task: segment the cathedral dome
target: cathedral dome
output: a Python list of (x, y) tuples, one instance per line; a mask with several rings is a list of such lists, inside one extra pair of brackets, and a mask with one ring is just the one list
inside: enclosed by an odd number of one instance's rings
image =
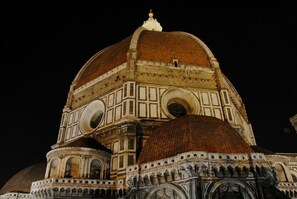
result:
[(249, 154), (254, 152), (234, 128), (229, 123), (213, 117), (198, 115), (186, 115), (167, 122), (153, 131), (152, 135), (148, 139), (140, 155), (138, 162), (141, 163), (145, 163), (170, 157), (184, 152), (193, 151), (202, 151), (216, 153), (245, 153)]
[(125, 63), (131, 63), (139, 60), (144, 61), (156, 62), (168, 64), (173, 62), (173, 60), (177, 60), (179, 64), (203, 67), (211, 67), (209, 60), (213, 55), (204, 43), (195, 36), (185, 32), (165, 32), (149, 30), (143, 27), (140, 27), (130, 36), (115, 44), (105, 48), (96, 54), (85, 64), (76, 77), (75, 81), (76, 83), (75, 88), (78, 88), (94, 80), (100, 76), (108, 72)]
[(29, 193), (31, 188), (31, 183), (35, 181), (42, 180), (44, 177), (46, 168), (46, 164), (47, 163), (43, 162), (28, 167), (22, 170), (17, 173), (11, 178), (6, 183), (2, 188), (0, 191), (0, 195), (3, 194), (10, 192), (12, 192)]

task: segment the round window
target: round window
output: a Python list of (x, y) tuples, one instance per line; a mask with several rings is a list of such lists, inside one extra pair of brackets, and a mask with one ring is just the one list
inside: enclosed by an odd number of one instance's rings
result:
[(91, 128), (95, 129), (100, 123), (102, 119), (103, 115), (103, 111), (102, 110), (98, 110), (98, 111), (94, 113), (93, 117), (91, 119), (90, 124)]
[(180, 117), (186, 115), (187, 115), (187, 108), (181, 103), (175, 102), (171, 102), (173, 103), (169, 103), (167, 108), (168, 108), (169, 113), (175, 117)]
[(196, 96), (191, 92), (187, 90), (179, 88), (175, 88), (177, 89), (170, 89), (166, 91), (162, 94), (161, 105), (161, 107), (165, 114), (170, 118), (174, 119), (174, 118), (183, 116), (189, 114), (199, 114), (200, 110), (200, 104)]
[(79, 123), (79, 127), (82, 133), (87, 134), (88, 134), (92, 132), (98, 128), (102, 122), (104, 115), (105, 106), (103, 102), (100, 100), (95, 100), (86, 106), (81, 115)]

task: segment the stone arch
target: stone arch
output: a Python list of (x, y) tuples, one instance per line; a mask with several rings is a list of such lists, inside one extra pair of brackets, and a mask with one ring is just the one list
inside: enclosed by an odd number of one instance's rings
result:
[(235, 176), (241, 177), (245, 177), (246, 176), (242, 176), (242, 169), (238, 166), (237, 165), (234, 169)]
[(77, 191), (78, 198), (79, 197), (81, 197), (83, 192), (83, 191), (80, 187)]
[(158, 172), (156, 176), (158, 180), (159, 183), (164, 183), (166, 180), (164, 176), (164, 172)]
[(289, 196), (289, 192), (290, 191), (286, 190), (285, 193), (288, 197)]
[(217, 181), (212, 184), (205, 193), (204, 197), (203, 198), (209, 199), (213, 199), (215, 195), (216, 190), (221, 186), (227, 184), (231, 183), (235, 185), (237, 185), (242, 188), (243, 188), (241, 192), (243, 194), (249, 198), (250, 199), (256, 199), (255, 195), (253, 193), (252, 189), (247, 183), (234, 179), (223, 179), (218, 181)]
[(228, 166), (226, 170), (227, 171), (226, 175), (227, 173), (227, 177), (233, 177), (234, 175), (234, 168), (232, 166)]
[(49, 167), (48, 178), (51, 178), (58, 177), (59, 159), (57, 158), (53, 158), (49, 164)]
[(217, 167), (213, 167), (212, 170), (213, 174), (217, 177), (218, 177), (218, 174), (219, 172)]
[(129, 180), (132, 186), (132, 187), (136, 187), (139, 182), (139, 180), (137, 176), (133, 176), (135, 177), (130, 177), (130, 179)]
[[(136, 185), (140, 186), (140, 187), (144, 186), (145, 182), (144, 184), (144, 180), (142, 176), (138, 176), (138, 180)], [(135, 177), (134, 176), (133, 181), (135, 181)], [(137, 179), (136, 178), (136, 180), (137, 180)]]
[(275, 166), (275, 168), (277, 172), (278, 177), (280, 182), (287, 182), (288, 180), (287, 174), (286, 174), (284, 165), (280, 163), (276, 163)]
[(194, 165), (192, 164), (187, 164), (187, 169), (194, 170)]
[(72, 189), (68, 188), (67, 187), (65, 195), (67, 196), (71, 196), (71, 190)]
[(154, 173), (152, 173), (149, 177), (149, 179), (152, 185), (157, 184), (158, 184), (158, 179), (156, 174)]
[(101, 195), (105, 196), (106, 194), (106, 190), (105, 189), (101, 189)]
[(52, 197), (53, 195), (53, 194), (50, 188), (46, 189), (46, 191), (49, 197)]
[(89, 189), (89, 197), (93, 198), (95, 193), (94, 189)]
[(194, 171), (198, 176), (199, 174), (199, 168), (200, 168), (198, 164), (194, 164)]
[(88, 196), (88, 189), (86, 188), (84, 188), (82, 192), (82, 196)]
[(224, 177), (226, 174), (226, 168), (222, 165), (221, 165), (218, 170), (218, 177)]
[[(157, 186), (154, 187), (150, 190), (148, 192), (145, 197), (145, 199), (151, 199), (155, 198), (156, 194), (160, 191), (166, 190), (164, 189), (170, 190), (175, 193), (175, 197), (168, 197), (171, 199), (188, 199), (188, 197), (187, 195), (182, 188), (176, 185), (171, 184), (167, 183), (164, 183), (164, 184)], [(163, 197), (161, 195), (160, 199)]]
[(150, 185), (150, 179), (148, 175), (145, 175), (143, 178), (144, 185), (146, 186)]
[(293, 190), (290, 190), (290, 197), (294, 197), (294, 193)]
[(44, 189), (41, 189), (41, 194), (44, 198), (45, 197), (45, 193)]
[(119, 189), (118, 192), (119, 197), (122, 198), (124, 195), (123, 190), (121, 189)]
[(107, 188), (106, 195), (107, 197), (111, 197), (112, 196), (112, 192), (110, 188), (108, 190)]
[(172, 170), (171, 171), (172, 179), (175, 180), (179, 180), (180, 178), (180, 176), (178, 170), (174, 169)]
[(164, 175), (166, 182), (171, 182), (172, 180), (172, 175), (170, 171), (166, 170), (164, 173)]
[(100, 189), (96, 188), (98, 189), (95, 189), (94, 196), (96, 198), (98, 198), (100, 195)]

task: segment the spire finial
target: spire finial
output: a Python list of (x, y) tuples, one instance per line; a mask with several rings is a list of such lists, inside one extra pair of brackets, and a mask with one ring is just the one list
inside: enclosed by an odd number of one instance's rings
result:
[(156, 31), (162, 31), (162, 28), (160, 24), (157, 20), (158, 19), (155, 19), (153, 18), (154, 14), (152, 11), (152, 10), (151, 8), (148, 14), (149, 17), (148, 20), (144, 21), (143, 25), (141, 26), (149, 30)]
[(153, 17), (154, 13), (153, 14), (152, 10), (151, 8), (148, 15), (151, 19)]

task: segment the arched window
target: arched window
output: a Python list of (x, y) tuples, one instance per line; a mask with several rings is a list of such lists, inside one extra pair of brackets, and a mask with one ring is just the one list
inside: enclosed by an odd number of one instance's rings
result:
[(68, 159), (66, 165), (64, 176), (66, 178), (79, 177), (79, 159), (74, 157), (72, 157)]
[(89, 177), (92, 179), (100, 179), (101, 177), (101, 171), (102, 167), (101, 166), (101, 162), (98, 160), (96, 159), (91, 162), (90, 173)]
[(49, 175), (48, 174), (49, 178), (51, 178), (57, 177), (58, 162), (58, 160), (57, 159), (53, 159), (51, 162), (50, 166)]
[(277, 171), (278, 177), (280, 182), (286, 182), (287, 180), (285, 172), (283, 166), (279, 164), (277, 164), (276, 163), (275, 168)]

